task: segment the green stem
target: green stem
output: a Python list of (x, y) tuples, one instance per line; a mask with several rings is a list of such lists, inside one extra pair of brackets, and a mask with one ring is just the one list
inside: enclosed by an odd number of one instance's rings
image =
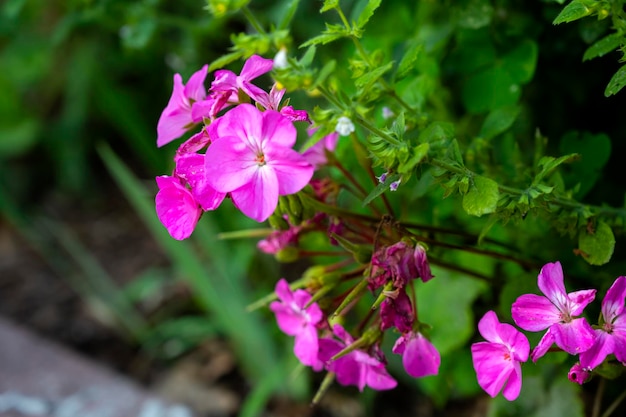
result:
[(247, 6), (243, 6), (241, 9), (242, 12), (249, 22), (255, 29), (258, 33), (265, 35), (266, 33), (262, 26), (251, 11)]

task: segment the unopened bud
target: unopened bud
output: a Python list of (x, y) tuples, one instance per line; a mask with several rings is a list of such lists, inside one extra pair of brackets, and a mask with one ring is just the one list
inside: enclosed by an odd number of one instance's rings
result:
[(292, 246), (288, 246), (278, 251), (275, 255), (275, 259), (279, 262), (284, 263), (289, 263), (297, 261), (300, 257), (299, 252), (300, 252), (298, 248)]

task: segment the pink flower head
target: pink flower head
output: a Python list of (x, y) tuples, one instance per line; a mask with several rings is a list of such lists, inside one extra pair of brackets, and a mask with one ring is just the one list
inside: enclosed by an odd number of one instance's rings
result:
[(210, 135), (213, 141), (206, 153), (206, 174), (209, 185), (219, 192), (230, 193), (234, 204), (247, 216), (260, 222), (266, 220), (276, 209), (279, 195), (294, 194), (307, 185), (313, 174), (313, 167), (298, 153), (292, 149), (296, 139), (296, 131), (292, 123), (277, 112), (269, 110), (262, 112), (249, 104), (241, 104), (210, 125)]
[[(336, 148), (339, 136), (338, 132), (333, 132), (328, 135), (306, 150), (302, 154), (316, 169), (327, 163), (326, 151), (333, 152)], [(309, 136), (313, 135), (317, 129), (309, 129), (308, 132)]]
[(400, 241), (392, 245), (378, 249), (374, 254), (372, 258), (372, 270), (371, 279), (369, 285), (370, 289), (374, 290), (385, 284), (388, 280), (393, 280), (395, 287), (400, 288), (406, 285), (410, 280), (418, 278), (425, 282), (433, 278), (426, 255), (425, 249), (419, 244), (413, 246), (404, 241)]
[(553, 343), (563, 350), (571, 354), (579, 354), (589, 349), (593, 345), (595, 337), (593, 330), (585, 318), (574, 318), (581, 315), (584, 308), (594, 299), (596, 290), (585, 290), (567, 293), (564, 286), (562, 266), (559, 262), (545, 264), (538, 277), (538, 287), (546, 297), (533, 294), (525, 294), (521, 296), (513, 303), (511, 312), (513, 319), (518, 326), (527, 331), (535, 331), (548, 330), (539, 343), (533, 350), (531, 357), (534, 362), (544, 355)]
[(192, 153), (196, 153), (206, 148), (210, 143), (210, 138), (207, 131), (206, 127), (203, 127), (201, 131), (192, 136), (187, 140), (180, 145), (176, 152), (175, 160), (180, 157), (187, 154)]
[(257, 243), (257, 248), (264, 253), (274, 255), (289, 246), (296, 244), (298, 241), (299, 233), (302, 228), (298, 226), (290, 226), (290, 228), (286, 230), (278, 230), (271, 232), (271, 234)]
[(402, 359), (403, 365), (407, 373), (413, 377), (418, 378), (433, 375), (437, 375), (441, 361), (439, 353), (431, 342), (419, 332), (409, 331), (398, 338), (392, 350), (393, 353), (402, 355)]
[(311, 299), (311, 295), (307, 291), (300, 289), (292, 292), (286, 280), (282, 279), (277, 282), (275, 290), (280, 301), (275, 301), (270, 304), (270, 309), (275, 313), (277, 322), (280, 329), (286, 334), (295, 337), (294, 354), (304, 365), (311, 366), (315, 366), (318, 362), (318, 337), (316, 325), (322, 320), (323, 316), (322, 312), (318, 305), (314, 303), (307, 307), (305, 307)]
[(382, 303), (380, 308), (381, 324), (381, 329), (385, 330), (395, 326), (400, 332), (408, 332), (412, 329), (415, 317), (411, 301), (404, 288), (399, 288), (391, 295), (386, 298)]
[(586, 370), (578, 363), (574, 364), (568, 373), (568, 379), (572, 382), (579, 383), (577, 384), (581, 385), (588, 380), (590, 376), (590, 372)]
[(357, 349), (333, 361), (329, 361), (331, 357), (338, 353), (344, 348), (355, 341), (347, 331), (339, 324), (335, 324), (333, 328), (333, 332), (342, 342), (332, 339), (325, 338), (320, 340), (320, 349), (319, 360), (326, 365), (327, 370), (336, 374), (337, 381), (342, 385), (347, 386), (357, 386), (361, 392), (367, 386), (376, 390), (386, 390), (396, 388), (397, 382), (388, 374), (382, 353), (378, 347), (371, 347), (371, 354), (362, 350)]
[(626, 299), (626, 277), (622, 276), (617, 278), (607, 292), (602, 304), (601, 310), (603, 319), (600, 328), (595, 329), (595, 342), (591, 348), (580, 354), (580, 365), (586, 370), (591, 370), (602, 363), (609, 354), (614, 354), (618, 361), (626, 364), (626, 313), (624, 308), (624, 304)]
[(487, 341), (472, 344), (471, 349), (473, 363), (479, 385), (493, 398), (502, 390), (505, 398), (510, 401), (518, 398), (521, 388), (522, 380), (521, 363), (528, 359), (530, 347), (527, 338), (513, 326), (505, 323), (500, 323), (494, 311), (488, 311), (479, 322), (478, 327), (480, 333)]
[(174, 174), (190, 187), (190, 191), (195, 200), (201, 207), (204, 211), (214, 210), (219, 207), (225, 197), (225, 193), (218, 192), (208, 184), (205, 172), (205, 159), (204, 155), (193, 153), (187, 153), (177, 157), (175, 170)]
[(188, 238), (192, 233), (202, 213), (202, 211), (189, 189), (182, 185), (179, 178), (167, 176), (158, 176), (156, 180), (159, 190), (156, 195), (155, 199), (157, 216), (169, 233), (174, 239), (181, 240)]
[(210, 89), (212, 96), (218, 104), (219, 110), (228, 103), (233, 104), (239, 103), (239, 91), (241, 90), (251, 98), (256, 101), (261, 97), (267, 96), (266, 92), (251, 83), (252, 80), (270, 71), (273, 66), (273, 60), (263, 58), (257, 55), (252, 55), (244, 64), (239, 77), (234, 72), (227, 70), (219, 70), (215, 72), (215, 78), (211, 85)]
[(286, 91), (287, 90), (279, 88), (275, 83), (269, 93), (270, 94), (264, 92), (256, 97), (255, 100), (265, 109), (278, 111), (283, 115), (293, 122), (298, 121), (303, 121), (311, 123), (308, 113), (304, 110), (296, 110), (291, 106), (286, 105), (281, 107), (281, 101)]
[(157, 146), (160, 147), (183, 135), (191, 127), (202, 120), (205, 115), (199, 108), (205, 100), (206, 96), (206, 91), (204, 87), (204, 82), (207, 75), (208, 66), (204, 65), (201, 69), (193, 74), (186, 85), (183, 84), (181, 74), (174, 74), (174, 82), (173, 91), (169, 101), (162, 113), (157, 124)]

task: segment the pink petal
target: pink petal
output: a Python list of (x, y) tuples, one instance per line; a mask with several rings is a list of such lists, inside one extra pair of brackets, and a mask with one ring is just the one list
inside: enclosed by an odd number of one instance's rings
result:
[(207, 99), (200, 101), (194, 102), (191, 107), (191, 117), (194, 122), (197, 123), (201, 122), (205, 119), (211, 119), (215, 117), (216, 113), (214, 112), (215, 104), (215, 99)]
[(166, 228), (169, 233), (174, 239), (181, 240), (188, 238), (192, 233), (199, 219), (202, 212), (189, 190), (182, 186), (177, 178), (166, 176), (161, 176), (156, 178), (159, 189), (155, 198), (156, 211), (159, 219)]
[(240, 78), (246, 80), (252, 80), (272, 70), (273, 64), (273, 59), (266, 59), (260, 56), (256, 55), (252, 55), (244, 64), (240, 74)]
[(297, 132), (291, 121), (277, 111), (272, 110), (268, 110), (262, 113), (263, 122), (261, 136), (263, 139), (264, 150), (268, 151), (273, 147), (292, 148), (296, 141)]
[(591, 370), (601, 364), (608, 355), (614, 353), (615, 341), (613, 337), (601, 329), (595, 329), (595, 341), (592, 347), (579, 355), (580, 363), (581, 367), (587, 370)]
[(157, 124), (157, 146), (161, 147), (183, 135), (193, 123), (190, 113), (183, 109), (168, 112), (164, 111), (161, 115)]
[(421, 333), (417, 333), (407, 344), (403, 356), (403, 364), (405, 369), (408, 374), (416, 378), (432, 375), (437, 375), (441, 360), (439, 353), (429, 340), (424, 337)]
[(275, 314), (278, 327), (284, 333), (291, 336), (295, 336), (300, 333), (301, 333), (305, 324), (301, 315), (296, 312), (289, 306), (279, 302), (275, 301), (270, 304), (269, 308)]
[(263, 126), (263, 114), (251, 104), (240, 104), (226, 113), (216, 121), (216, 125), (211, 124), (210, 133), (211, 139), (216, 141), (225, 136), (232, 137), (237, 137), (241, 142), (246, 144), (254, 153), (262, 149), (262, 144), (263, 134), (262, 130)]
[(177, 150), (175, 158), (176, 158), (188, 153), (196, 153), (201, 150), (207, 147), (210, 142), (210, 138), (205, 128), (202, 129), (202, 130), (189, 138), (188, 140), (181, 144)]
[(610, 323), (618, 316), (622, 314), (624, 310), (624, 305), (626, 297), (626, 277), (620, 276), (614, 282), (607, 292), (602, 302), (602, 313), (605, 321)]
[(193, 74), (189, 79), (185, 87), (184, 91), (184, 95), (189, 99), (196, 101), (200, 101), (205, 99), (206, 95), (206, 90), (204, 86), (204, 82), (206, 78), (208, 70), (208, 65), (204, 65), (201, 69)]
[(234, 72), (227, 70), (217, 70), (214, 74), (214, 79), (211, 84), (210, 91), (215, 92), (229, 92), (234, 90), (236, 93), (237, 87), (237, 76)]
[(205, 169), (208, 184), (216, 190), (225, 193), (233, 191), (251, 182), (254, 177), (258, 175), (259, 167), (255, 154), (237, 137), (223, 137), (211, 144), (206, 152), (205, 159), (206, 162)]
[(273, 148), (267, 151), (266, 156), (267, 163), (273, 168), (278, 181), (279, 191), (279, 195), (286, 195), (295, 193), (303, 189), (310, 181), (314, 172), (313, 166), (301, 155), (293, 149), (283, 148)]
[(314, 326), (310, 325), (303, 328), (304, 329), (295, 335), (294, 349), (294, 353), (301, 363), (307, 366), (314, 366), (318, 360), (318, 339), (317, 330)]
[(572, 367), (568, 373), (568, 379), (573, 382), (577, 383), (581, 386), (589, 377), (589, 372), (583, 369), (580, 363), (575, 363)]
[(287, 281), (282, 277), (277, 283), (275, 287), (275, 292), (277, 296), (283, 303), (288, 304), (293, 302), (293, 294), (291, 290)]
[(563, 272), (560, 262), (559, 262), (545, 264), (538, 277), (538, 286), (542, 293), (556, 306), (563, 312), (569, 311), (567, 307), (569, 302), (563, 280)]
[(567, 323), (557, 323), (550, 328), (557, 346), (570, 354), (575, 355), (582, 353), (592, 347), (595, 337), (594, 331), (584, 318), (579, 318)]
[(490, 342), (501, 343), (501, 339), (498, 333), (497, 328), (500, 323), (495, 312), (490, 310), (482, 317), (478, 324), (478, 328), (480, 333), (486, 340)]
[(205, 211), (214, 210), (219, 206), (225, 197), (225, 193), (218, 192), (207, 183), (205, 169), (205, 156), (193, 153), (189, 153), (178, 157), (176, 160), (176, 167), (175, 172), (177, 176), (185, 180), (191, 188), (191, 192), (195, 200)]
[(613, 322), (613, 335), (615, 347), (614, 348), (614, 353), (617, 359), (624, 364), (626, 364), (626, 315), (620, 314)]
[(478, 383), (491, 397), (495, 397), (502, 389), (505, 383), (514, 371), (514, 366), (511, 360), (504, 359), (509, 353), (508, 349), (503, 345), (489, 342), (480, 342), (472, 344), (471, 349), (473, 363), (477, 376)]
[(382, 363), (381, 366), (377, 367), (372, 366), (367, 368), (366, 379), (366, 385), (373, 389), (378, 390), (387, 390), (395, 388), (397, 385), (397, 381), (389, 375)]
[(522, 372), (520, 363), (514, 361), (514, 369), (510, 374), (503, 391), (503, 395), (508, 401), (512, 401), (518, 398), (521, 390), (522, 380)]
[(548, 298), (534, 294), (523, 294), (512, 304), (511, 313), (516, 325), (525, 330), (532, 331), (540, 331), (549, 327), (553, 324), (561, 321), (561, 313), (557, 308)]
[(544, 335), (538, 344), (531, 353), (531, 358), (534, 363), (547, 352), (554, 342), (554, 337), (552, 331), (552, 326)]
[(255, 174), (247, 184), (231, 192), (231, 196), (234, 203), (246, 216), (259, 222), (266, 221), (275, 210), (278, 203), (278, 185), (275, 172), (267, 166), (256, 169)]
[(585, 307), (595, 299), (596, 289), (591, 289), (589, 290), (583, 290), (572, 292), (568, 294), (569, 304), (569, 314), (572, 316), (577, 316), (581, 315)]

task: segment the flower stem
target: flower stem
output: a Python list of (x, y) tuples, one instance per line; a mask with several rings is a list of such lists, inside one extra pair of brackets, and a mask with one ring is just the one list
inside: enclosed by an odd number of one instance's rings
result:
[(251, 11), (247, 6), (243, 6), (241, 9), (242, 12), (249, 22), (254, 28), (258, 33), (265, 35), (266, 33), (262, 26)]

